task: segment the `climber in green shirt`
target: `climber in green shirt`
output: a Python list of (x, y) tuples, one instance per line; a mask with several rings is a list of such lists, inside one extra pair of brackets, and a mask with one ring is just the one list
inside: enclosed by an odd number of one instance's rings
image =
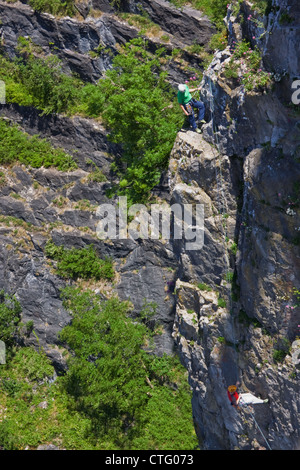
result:
[[(205, 106), (203, 102), (194, 99), (191, 94), (195, 91), (200, 91), (200, 88), (189, 89), (187, 85), (181, 83), (178, 87), (178, 95), (177, 93), (178, 102), (184, 113), (189, 117), (189, 121), (193, 131), (201, 133), (201, 130), (197, 127), (197, 123), (204, 123)], [(198, 113), (197, 122), (196, 120), (193, 108), (198, 109)]]

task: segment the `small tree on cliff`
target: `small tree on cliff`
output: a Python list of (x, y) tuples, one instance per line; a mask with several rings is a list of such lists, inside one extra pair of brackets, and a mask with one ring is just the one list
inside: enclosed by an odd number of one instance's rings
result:
[(167, 166), (169, 156), (178, 130), (182, 123), (182, 118), (173, 102), (175, 94), (166, 80), (167, 74), (161, 70), (159, 55), (162, 54), (162, 50), (158, 51), (155, 56), (148, 53), (144, 42), (140, 37), (126, 44), (123, 52), (113, 59), (113, 69), (108, 71), (105, 79), (99, 81), (97, 93), (92, 87), (87, 86), (85, 90), (89, 113), (94, 115), (101, 114), (110, 131), (110, 138), (114, 142), (122, 145), (123, 149), (122, 171), (120, 185), (121, 192), (127, 195), (132, 202), (140, 201), (148, 195), (150, 190), (159, 182), (162, 170)]

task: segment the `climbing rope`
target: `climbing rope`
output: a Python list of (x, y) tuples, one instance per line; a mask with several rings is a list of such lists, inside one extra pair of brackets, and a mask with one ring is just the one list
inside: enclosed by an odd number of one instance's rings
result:
[[(215, 132), (214, 115), (214, 103), (212, 87), (212, 76), (210, 71), (209, 78), (209, 90), (210, 94), (209, 99), (211, 119), (212, 126), (213, 152), (219, 163), (218, 168), (215, 165), (216, 172), (217, 188), (218, 198), (221, 194), (222, 202), (219, 198), (219, 207), (223, 207), (223, 212), (219, 211), (223, 214), (228, 214), (228, 210), (227, 203), (224, 191), (223, 177), (222, 170), (222, 165), (220, 157), (220, 145), (217, 128)], [(228, 249), (226, 245), (227, 233), (227, 224), (224, 224), (224, 243), (225, 257), (228, 273), (230, 272), (230, 264), (228, 252)], [(248, 404), (245, 404), (246, 408), (250, 413), (254, 423), (257, 428), (261, 434), (269, 450), (272, 450), (265, 436), (257, 422)], [(234, 332), (233, 318), (232, 313), (232, 300), (231, 285), (230, 285), (228, 294), (230, 305), (229, 309), (232, 320), (232, 331)], [(239, 372), (238, 366), (238, 362), (236, 359), (236, 375), (238, 380)], [(234, 342), (234, 347), (237, 356), (236, 339)], [(217, 151), (217, 158), (214, 149), (214, 144), (216, 145)]]

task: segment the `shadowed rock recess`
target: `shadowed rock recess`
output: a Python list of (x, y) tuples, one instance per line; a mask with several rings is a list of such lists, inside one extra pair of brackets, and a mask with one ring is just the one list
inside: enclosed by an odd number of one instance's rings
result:
[[(114, 282), (96, 282), (90, 286), (107, 297), (113, 293), (133, 303), (133, 315), (138, 313), (147, 302), (156, 304), (153, 324), (161, 324), (161, 334), (155, 337), (156, 355), (177, 353), (188, 372), (189, 382), (193, 392), (192, 405), (195, 427), (201, 449), (218, 450), (251, 449), (300, 450), (300, 309), (299, 305), (300, 275), (299, 235), (300, 231), (300, 105), (292, 104), (293, 82), (300, 79), (300, 8), (297, 0), (272, 0), (264, 14), (249, 1), (229, 6), (225, 22), (228, 32), (228, 46), (216, 51), (203, 75), (201, 97), (206, 106), (206, 122), (200, 135), (183, 128), (177, 133), (163, 185), (154, 189), (162, 201), (171, 204), (204, 204), (204, 244), (200, 250), (187, 250), (187, 240), (99, 240), (96, 233), (98, 205), (118, 203), (106, 196), (113, 179), (110, 166), (122, 151), (108, 140), (106, 130), (98, 121), (77, 116), (41, 115), (33, 108), (12, 104), (0, 105), (0, 117), (17, 124), (30, 135), (38, 134), (75, 157), (78, 168), (68, 172), (47, 168), (34, 169), (18, 164), (0, 167), (0, 290), (16, 295), (22, 307), (22, 321), (32, 320), (37, 338), (58, 371), (66, 369), (64, 359), (59, 349), (58, 333), (71, 319), (63, 307), (60, 292), (67, 282), (57, 274), (43, 251), (50, 237), (56, 245), (79, 248), (92, 244), (100, 255), (112, 257), (117, 275)], [(67, 73), (76, 72), (82, 79), (95, 83), (111, 67), (112, 56), (118, 53), (118, 46), (139, 35), (137, 29), (119, 18), (108, 0), (94, 0), (90, 2), (77, 2), (82, 16), (60, 18), (44, 13), (36, 13), (23, 2), (12, 3), (0, 2), (1, 47), (13, 58), (19, 36), (28, 37), (46, 53), (52, 52), (59, 56)], [(121, 1), (123, 12), (140, 14), (141, 10), (170, 37), (165, 48), (182, 50), (186, 61), (203, 72), (200, 57), (187, 52), (192, 44), (206, 45), (216, 30), (207, 17), (191, 8), (178, 8), (163, 0)], [(241, 57), (234, 56), (241, 69), (234, 75), (229, 73), (234, 44), (246, 40), (252, 50), (259, 50), (262, 58), (261, 68), (269, 77), (268, 86), (256, 85), (248, 89), (243, 79)], [(269, 402), (239, 411), (231, 406), (227, 396), (227, 385), (240, 381), (242, 391), (251, 393)], [(170, 60), (166, 67), (173, 89), (189, 75), (179, 64)], [(89, 177), (92, 170), (90, 159), (102, 171), (103, 181), (96, 181)], [(152, 36), (149, 40), (149, 49), (153, 51), (162, 44)], [(96, 57), (88, 54), (103, 44), (106, 51)], [(32, 335), (26, 339), (26, 344), (36, 345), (36, 337)]]

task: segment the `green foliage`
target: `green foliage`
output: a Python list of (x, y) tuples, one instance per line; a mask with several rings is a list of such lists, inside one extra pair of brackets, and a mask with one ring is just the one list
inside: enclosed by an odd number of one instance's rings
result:
[(72, 324), (64, 328), (60, 336), (61, 340), (67, 342), (75, 354), (69, 362), (69, 371), (65, 379), (65, 386), (69, 394), (74, 397), (74, 406), (92, 420), (94, 433), (115, 439), (125, 426), (129, 426), (128, 435), (134, 434), (133, 421), (140, 408), (144, 406), (147, 401), (148, 386), (145, 380), (145, 371), (142, 365), (145, 354), (142, 350), (146, 335), (146, 328), (141, 324), (135, 324), (127, 316), (128, 304), (121, 304), (116, 298), (100, 305), (98, 299), (87, 293), (82, 294), (77, 290), (73, 292), (69, 289), (65, 294), (65, 304), (73, 314)]
[(235, 256), (236, 256), (238, 248), (238, 246), (236, 242), (233, 242), (229, 249), (230, 249), (231, 253)]
[(41, 12), (41, 11), (50, 13), (56, 15), (61, 14), (71, 16), (75, 13), (74, 0), (64, 0), (66, 1), (58, 0), (29, 0), (29, 5), (35, 10)]
[(225, 300), (224, 299), (219, 297), (218, 300), (218, 306), (222, 308), (226, 308), (227, 304)]
[(19, 77), (22, 84), (33, 98), (33, 103), (37, 108), (42, 109), (44, 114), (57, 113), (66, 112), (70, 107), (75, 105), (79, 97), (80, 82), (74, 78), (62, 73), (61, 61), (55, 56), (51, 56), (44, 58), (38, 58), (31, 55), (24, 60), (19, 61)]
[(152, 322), (151, 321), (156, 314), (157, 312), (157, 304), (154, 302), (147, 302), (145, 299), (143, 304), (142, 309), (139, 314), (139, 316), (146, 325), (148, 325)]
[(102, 171), (97, 166), (92, 160), (88, 159), (86, 162), (87, 164), (92, 165), (93, 169), (89, 174), (88, 176), (88, 180), (91, 181), (100, 183), (101, 182), (107, 181), (107, 178)]
[(180, 6), (189, 5), (199, 10), (204, 12), (216, 25), (220, 30), (224, 25), (223, 19), (226, 15), (227, 11), (227, 6), (230, 2), (227, 0), (171, 0), (176, 6)]
[(166, 80), (166, 74), (161, 71), (159, 59), (147, 53), (142, 39), (136, 39), (127, 44), (123, 52), (113, 59), (113, 69), (108, 71), (105, 78), (98, 83), (98, 88), (96, 92), (89, 86), (83, 90), (88, 104), (89, 113), (100, 113), (106, 125), (111, 130), (110, 137), (113, 142), (121, 144), (124, 150), (121, 171), (120, 192), (127, 195), (131, 202), (139, 202), (147, 197), (150, 191), (159, 181), (162, 169), (166, 168), (168, 160), (178, 129), (181, 125), (182, 117), (178, 110), (177, 104), (173, 109), (174, 94)]
[[(0, 439), (1, 445), (7, 450), (13, 450), (24, 449), (25, 445), (30, 446), (37, 446), (46, 434), (52, 427), (48, 420), (47, 411), (39, 408), (38, 404), (45, 399), (45, 388), (40, 384), (49, 377), (53, 376), (54, 370), (44, 353), (38, 352), (31, 348), (21, 348), (10, 359), (5, 366), (1, 366), (0, 371), (0, 410), (2, 411), (0, 425)], [(6, 410), (1, 408), (5, 404)], [(43, 388), (42, 393), (38, 388)], [(49, 433), (46, 437), (50, 438)]]
[(6, 180), (5, 173), (2, 171), (0, 171), (0, 187), (4, 186), (6, 184)]
[(229, 79), (233, 78), (234, 79), (238, 78), (239, 74), (238, 73), (239, 69), (239, 65), (238, 63), (230, 62), (230, 66), (226, 66), (224, 73), (225, 77)]
[(81, 102), (83, 105), (83, 110), (88, 116), (96, 118), (100, 115), (103, 109), (104, 104), (105, 100), (105, 96), (101, 88), (92, 84), (86, 84), (81, 91)]
[(284, 358), (285, 360), (286, 352), (283, 350), (279, 350), (275, 349), (273, 353), (273, 359), (275, 363), (278, 363), (283, 362)]
[(224, 50), (227, 46), (227, 29), (223, 29), (223, 30), (213, 35), (210, 40), (209, 44), (209, 48), (212, 50)]
[(191, 425), (190, 412), (190, 393), (187, 387), (182, 387), (176, 392), (169, 387), (160, 386), (162, 387), (156, 387), (154, 391), (151, 391), (151, 397), (148, 402), (143, 411), (143, 417), (144, 427), (142, 433), (134, 439), (132, 448), (136, 450), (145, 449), (174, 450), (193, 450), (197, 448), (197, 442), (195, 432)]
[[(125, 20), (128, 24), (137, 28), (141, 31), (142, 34), (151, 32), (153, 34), (158, 34), (160, 31), (160, 27), (152, 21), (151, 20), (145, 10), (144, 11), (141, 6), (140, 10), (140, 14), (124, 13), (118, 13), (120, 18)], [(159, 37), (163, 40), (163, 36)]]
[(0, 76), (1, 80), (5, 81), (6, 91), (6, 103), (14, 102), (24, 106), (28, 106), (32, 105), (33, 99), (27, 91), (20, 81), (18, 77), (18, 66), (15, 61), (11, 61), (0, 55)]
[(239, 43), (236, 43), (232, 51), (230, 60), (226, 65), (224, 71), (225, 78), (237, 78), (244, 86), (247, 91), (266, 89), (271, 83), (270, 73), (265, 71), (260, 68), (261, 60), (261, 54), (258, 48), (252, 49), (249, 42), (244, 40)]
[(82, 82), (63, 73), (59, 59), (55, 56), (40, 57), (36, 53), (36, 45), (22, 37), (19, 41), (19, 58), (12, 61), (0, 57), (1, 72), (0, 78), (6, 82), (7, 101), (38, 108), (45, 114), (52, 113), (78, 113), (96, 118), (100, 116), (110, 131), (110, 140), (123, 146), (123, 155), (118, 171), (120, 178), (119, 187), (112, 190), (128, 196), (129, 203), (140, 202), (147, 199), (152, 188), (159, 183), (162, 171), (167, 168), (168, 160), (178, 129), (182, 126), (184, 118), (177, 104), (175, 93), (167, 81), (167, 74), (161, 70), (160, 55), (164, 54), (164, 50), (159, 50), (155, 56), (148, 53), (142, 39), (136, 39), (127, 44), (122, 52), (113, 59), (113, 70), (107, 71), (106, 78), (99, 81), (98, 85), (88, 84), (84, 86)]
[(35, 54), (35, 46), (30, 40), (20, 37), (18, 40), (18, 50), (19, 56), (11, 61), (2, 56), (0, 58), (0, 78), (5, 81), (6, 87), (6, 98), (7, 102), (16, 102), (22, 105), (33, 106), (43, 111), (44, 114), (70, 112), (71, 107), (76, 107), (80, 98), (80, 92), (82, 84), (79, 80), (63, 73), (61, 62), (57, 56), (37, 57)]
[(48, 377), (53, 377), (53, 368), (49, 360), (43, 352), (38, 352), (31, 348), (24, 347), (19, 350), (14, 360), (14, 370), (17, 375), (31, 382), (41, 381)]
[(276, 9), (275, 5), (273, 8), (273, 1), (271, 0), (254, 0), (253, 3), (253, 8), (258, 11), (259, 14), (263, 15), (267, 15), (274, 9), (276, 12), (275, 7)]
[(14, 163), (17, 161), (31, 167), (36, 168), (44, 167), (47, 168), (52, 166), (62, 171), (74, 170), (77, 166), (71, 156), (67, 154), (61, 149), (54, 149), (46, 139), (40, 139), (37, 135), (33, 136), (30, 136), (19, 129), (17, 125), (11, 124), (0, 118), (0, 138), (1, 142), (0, 153), (0, 164), (9, 164)]
[[(251, 10), (257, 12), (260, 16), (269, 15), (271, 11), (277, 12), (276, 11), (276, 9), (280, 7), (273, 6), (273, 0), (253, 0), (251, 3)], [(232, 0), (232, 1), (228, 3), (231, 5), (233, 14), (236, 16), (240, 11), (243, 0)]]
[(239, 312), (238, 319), (239, 322), (248, 327), (252, 324), (254, 328), (262, 328), (262, 324), (254, 317), (249, 317), (243, 309), (242, 308)]
[(93, 245), (90, 245), (84, 248), (80, 249), (73, 248), (67, 249), (62, 246), (56, 246), (51, 239), (46, 243), (45, 252), (46, 256), (57, 261), (57, 274), (64, 278), (75, 279), (81, 278), (82, 279), (88, 279), (92, 278), (97, 280), (102, 279), (113, 279), (114, 274), (112, 262), (107, 256), (104, 260), (99, 258)]
[(285, 357), (289, 354), (291, 345), (289, 340), (287, 338), (283, 337), (281, 339), (280, 337), (274, 349), (273, 354), (273, 359), (275, 363), (279, 363), (284, 361)]
[(285, 12), (285, 13), (282, 14), (279, 19), (279, 24), (283, 25), (287, 25), (293, 22), (294, 20), (294, 18), (289, 15), (289, 14)]
[(212, 19), (218, 27), (223, 27), (224, 23), (224, 17), (225, 17), (227, 13), (227, 9), (228, 1), (224, 0), (196, 0), (197, 4), (203, 5), (202, 8), (203, 8), (205, 13)]
[(89, 422), (77, 413), (68, 410), (68, 396), (62, 392), (58, 378), (54, 381), (54, 369), (45, 355), (42, 351), (36, 351), (31, 348), (20, 348), (5, 366), (0, 367), (0, 438), (1, 446), (6, 450), (24, 450), (25, 448), (34, 449), (40, 444), (53, 443), (63, 448), (88, 450), (93, 448), (88, 432)]
[(197, 285), (200, 290), (208, 291), (212, 291), (212, 288), (211, 287), (204, 283), (200, 283)]
[(300, 307), (300, 290), (294, 287), (293, 288), (293, 295), (296, 299), (295, 307)]
[(261, 54), (259, 50), (257, 49), (251, 49), (249, 42), (248, 42), (244, 40), (241, 42), (236, 44), (235, 51), (234, 49), (233, 57), (236, 59), (240, 59), (242, 58), (246, 60), (249, 67), (249, 68), (257, 70), (259, 68), (261, 61)]
[(62, 330), (60, 339), (66, 342), (71, 351), (68, 362), (69, 368), (67, 374), (54, 378), (54, 369), (43, 352), (21, 347), (0, 370), (0, 445), (6, 450), (36, 449), (37, 445), (51, 443), (67, 450), (111, 450), (116, 449), (149, 450), (157, 449), (192, 450), (198, 446), (192, 420), (191, 394), (184, 369), (176, 358), (167, 356), (159, 357), (145, 352), (145, 345), (149, 350), (150, 332), (143, 323), (130, 317), (130, 305), (115, 298), (105, 301), (93, 293), (69, 287), (62, 292), (64, 305), (72, 315), (73, 321)]
[(21, 311), (21, 307), (18, 301), (14, 297), (7, 294), (2, 290), (0, 293), (0, 340), (4, 342), (8, 347), (12, 345), (14, 341), (14, 336), (18, 333), (19, 329)]

